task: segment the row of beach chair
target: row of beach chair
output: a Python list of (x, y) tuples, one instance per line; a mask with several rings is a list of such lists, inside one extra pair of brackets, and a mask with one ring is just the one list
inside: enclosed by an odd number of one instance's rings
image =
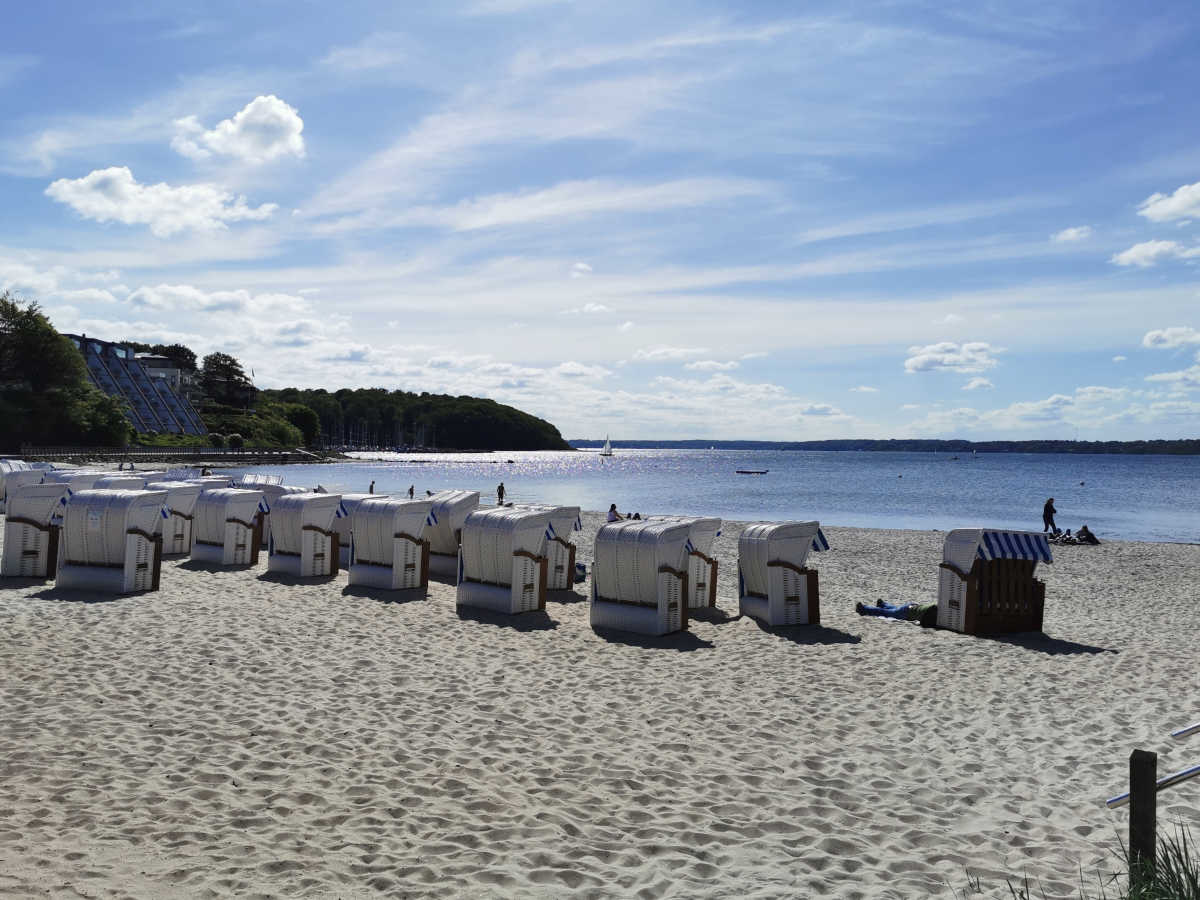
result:
[[(233, 485), (225, 475), (159, 481), (166, 473), (118, 475), (75, 471), (6, 474), (7, 517), (0, 575), (55, 579), (60, 586), (126, 593), (158, 589), (163, 556), (186, 556), (216, 566), (254, 566), (265, 548), (269, 571), (300, 578), (329, 577), (347, 568), (350, 584), (385, 590), (425, 588), (431, 572), (456, 579), (458, 604), (511, 615), (545, 608), (548, 590), (570, 590), (577, 579), (576, 546), (571, 539), (582, 523), (578, 506), (513, 506), (479, 509), (478, 491), (444, 491), (424, 499), (395, 498), (382, 494), (332, 494), (257, 480)], [(592, 626), (659, 636), (684, 629), (699, 610), (716, 606), (718, 563), (711, 551), (723, 523), (712, 517), (654, 516), (605, 524), (596, 532), (590, 590), (590, 619)], [(938, 625), (971, 634), (1042, 630), (1045, 585), (1033, 576), (1038, 562), (1051, 562), (1050, 547), (1043, 534), (962, 528), (948, 533), (939, 570)], [(807, 565), (809, 554), (830, 548), (818, 522), (755, 523), (744, 528), (738, 542), (738, 611), (771, 626), (820, 624), (819, 573)]]

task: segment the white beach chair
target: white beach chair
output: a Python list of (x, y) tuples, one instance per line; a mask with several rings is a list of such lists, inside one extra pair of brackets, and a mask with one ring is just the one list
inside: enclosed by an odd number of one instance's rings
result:
[(973, 528), (952, 530), (944, 539), (943, 560), (939, 567), (938, 626), (969, 634), (994, 634), (1042, 630), (1045, 598), (1045, 584), (1033, 576), (1038, 562), (1053, 562), (1046, 534)]
[[(341, 494), (342, 505), (346, 515), (335, 519), (333, 527), (337, 534), (339, 550), (339, 564), (348, 570), (351, 563), (351, 552), (356, 511), (361, 503), (367, 500), (380, 499), (388, 499), (389, 495), (356, 492)], [(326, 493), (322, 486), (318, 485), (318, 493)]]
[(0, 574), (8, 577), (53, 578), (57, 567), (60, 527), (54, 521), (65, 505), (68, 493), (64, 484), (28, 484), (8, 489), (8, 510), (5, 518), (3, 556), (0, 560)]
[(146, 488), (146, 478), (140, 475), (133, 475), (115, 474), (96, 479), (92, 485), (92, 489), (117, 490), (142, 490)]
[(333, 528), (334, 519), (345, 514), (339, 494), (309, 493), (284, 494), (276, 499), (271, 507), (269, 518), (273, 520), (268, 557), (268, 570), (303, 578), (332, 576), (337, 574), (339, 566), (337, 535)]
[(44, 474), (41, 470), (29, 469), (17, 469), (5, 473), (2, 488), (3, 495), (0, 499), (0, 512), (7, 512), (7, 497), (23, 487), (42, 483)]
[[(0, 513), (4, 513), (6, 508), (6, 496), (8, 489), (8, 475), (17, 473), (33, 471), (28, 463), (21, 460), (0, 459)], [(40, 473), (36, 483), (40, 483)]]
[(456, 605), (480, 607), (507, 614), (516, 614), (545, 608), (548, 566), (545, 550), (551, 518), (549, 511), (499, 507), (470, 513), (463, 523)]
[(169, 514), (168, 518), (162, 521), (161, 530), (163, 537), (163, 555), (168, 556), (186, 555), (191, 553), (194, 510), (202, 489), (200, 485), (174, 481), (149, 482), (145, 487), (149, 490), (167, 490), (167, 500), (165, 505)]
[(251, 566), (257, 564), (261, 541), (262, 522), (269, 508), (261, 491), (230, 488), (203, 489), (197, 499), (193, 514), (193, 536), (191, 552), (192, 559), (227, 566)]
[(99, 479), (108, 477), (110, 473), (84, 470), (55, 470), (43, 472), (43, 483), (57, 483), (66, 484), (71, 493), (92, 488)]
[(358, 502), (353, 511), (351, 558), (349, 565), (349, 584), (391, 590), (427, 587), (430, 555), (429, 542), (423, 537), (433, 504), (430, 500), (393, 499), (374, 495), (374, 499)]
[(757, 523), (746, 526), (739, 538), (739, 613), (753, 617), (770, 626), (820, 623), (818, 572), (805, 566), (809, 552), (827, 550), (829, 546), (816, 520), (811, 522)]
[[(246, 485), (246, 489), (251, 489), (261, 491), (265, 497), (268, 508), (273, 510), (278, 499), (286, 495), (310, 493), (308, 489), (297, 486), (290, 486), (266, 480), (261, 481), (246, 480), (249, 476), (244, 476), (238, 486)], [(264, 517), (262, 537), (262, 548), (268, 549), (272, 530), (270, 512)], [(264, 479), (283, 477), (262, 475), (256, 477)]]
[(221, 475), (212, 475), (208, 476), (200, 476), (183, 479), (190, 483), (199, 485), (203, 490), (201, 491), (220, 488), (228, 488), (232, 486), (232, 479), (227, 476)]
[(687, 523), (690, 527), (687, 549), (688, 553), (687, 569), (688, 575), (687, 605), (690, 609), (716, 607), (718, 561), (710, 556), (715, 539), (720, 533), (722, 520), (718, 518), (679, 516), (652, 516), (657, 520), (668, 519)]
[(162, 536), (158, 532), (159, 520), (167, 515), (164, 505), (167, 499), (167, 491), (87, 489), (72, 494), (66, 505), (56, 583), (58, 587), (88, 589), (124, 594), (139, 591), (156, 591), (159, 587), (162, 552)]
[(692, 527), (688, 522), (665, 518), (655, 519), (627, 520), (603, 525), (597, 532), (594, 551), (590, 620), (593, 627), (601, 627), (652, 635), (659, 635), (687, 629), (688, 565), (688, 543)]
[(457, 571), (462, 527), (468, 515), (478, 507), (480, 496), (478, 491), (446, 490), (434, 494), (429, 498), (432, 502), (430, 521), (425, 533), (430, 543), (430, 571), (445, 576), (454, 576)]
[(550, 514), (550, 523), (549, 538), (546, 544), (546, 555), (548, 559), (547, 589), (552, 591), (572, 590), (575, 583), (577, 545), (570, 540), (573, 531), (582, 531), (581, 510), (576, 506), (559, 506), (528, 504), (519, 507), (521, 508), (545, 511)]

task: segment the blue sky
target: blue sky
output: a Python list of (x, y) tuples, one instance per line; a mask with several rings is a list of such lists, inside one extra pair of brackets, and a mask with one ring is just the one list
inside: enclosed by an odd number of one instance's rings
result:
[(472, 0), (456, 4), (296, 3), (42, 3), (5, 22), (0, 59), (0, 287), (39, 301), (59, 328), (114, 340), (178, 341), (239, 356), (261, 386), (375, 386), (490, 396), (548, 418), (568, 437), (815, 439), (860, 436), (1120, 439), (1198, 436), (1200, 419), (1200, 64), (1195, 3), (1159, 3), (1149, 11), (1119, 3), (836, 3), (589, 3), (548, 0)]

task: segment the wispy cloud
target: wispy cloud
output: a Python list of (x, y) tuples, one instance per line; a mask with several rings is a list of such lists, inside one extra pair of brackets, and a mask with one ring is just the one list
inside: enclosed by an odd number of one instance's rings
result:
[(1200, 257), (1200, 247), (1187, 247), (1173, 240), (1151, 240), (1136, 244), (1125, 250), (1112, 256), (1110, 262), (1120, 266), (1146, 268), (1151, 267), (1161, 261), (1171, 259), (1188, 259)]
[(1052, 235), (1051, 240), (1058, 243), (1073, 243), (1083, 241), (1092, 236), (1093, 230), (1091, 226), (1087, 225), (1066, 228)]

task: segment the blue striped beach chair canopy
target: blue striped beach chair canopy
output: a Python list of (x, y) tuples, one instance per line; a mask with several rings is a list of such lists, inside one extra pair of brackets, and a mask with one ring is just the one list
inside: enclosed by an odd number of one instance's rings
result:
[(975, 560), (1013, 559), (1049, 563), (1053, 562), (1049, 542), (1043, 533), (976, 528), (972, 529), (956, 529), (947, 534), (944, 546), (944, 559), (965, 572), (969, 571)]

